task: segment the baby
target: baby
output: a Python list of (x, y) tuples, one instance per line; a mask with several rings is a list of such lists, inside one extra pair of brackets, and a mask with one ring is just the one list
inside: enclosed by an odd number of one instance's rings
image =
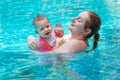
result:
[[(59, 38), (63, 36), (64, 34), (63, 29), (62, 31), (62, 26), (59, 24), (56, 25), (56, 29), (52, 29), (52, 27), (50, 26), (52, 26), (49, 22), (46, 16), (40, 15), (39, 15), (35, 17), (33, 23), (33, 24), (35, 27), (35, 31), (39, 36), (38, 42), (39, 46), (39, 51), (42, 52), (50, 51), (54, 49), (56, 45), (57, 40), (58, 36)], [(31, 36), (29, 36), (28, 38), (29, 40)], [(32, 47), (29, 48), (32, 49)]]

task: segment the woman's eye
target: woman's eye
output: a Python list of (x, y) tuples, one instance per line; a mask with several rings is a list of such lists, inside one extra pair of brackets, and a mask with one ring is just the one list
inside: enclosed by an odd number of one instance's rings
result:
[(81, 22), (81, 19), (78, 19), (78, 22)]

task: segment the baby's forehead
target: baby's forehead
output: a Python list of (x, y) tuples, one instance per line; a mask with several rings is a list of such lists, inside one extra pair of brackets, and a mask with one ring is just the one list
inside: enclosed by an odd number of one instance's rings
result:
[(44, 18), (38, 21), (39, 22), (43, 23), (48, 22), (48, 19), (46, 18)]
[(44, 19), (40, 21), (36, 21), (35, 25), (36, 23), (36, 26), (38, 26), (40, 27), (48, 25), (49, 23), (47, 19)]

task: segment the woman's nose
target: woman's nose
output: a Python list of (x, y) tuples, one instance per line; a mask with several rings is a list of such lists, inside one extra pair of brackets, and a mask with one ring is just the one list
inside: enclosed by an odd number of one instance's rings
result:
[(75, 22), (76, 18), (73, 18), (72, 21)]

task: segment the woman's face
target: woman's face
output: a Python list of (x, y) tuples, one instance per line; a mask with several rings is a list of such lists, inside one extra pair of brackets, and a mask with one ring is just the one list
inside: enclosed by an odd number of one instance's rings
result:
[(80, 34), (85, 32), (85, 25), (86, 23), (89, 19), (89, 15), (87, 11), (85, 11), (81, 13), (76, 17), (72, 19), (72, 23), (70, 24), (69, 28), (72, 33), (76, 33)]

